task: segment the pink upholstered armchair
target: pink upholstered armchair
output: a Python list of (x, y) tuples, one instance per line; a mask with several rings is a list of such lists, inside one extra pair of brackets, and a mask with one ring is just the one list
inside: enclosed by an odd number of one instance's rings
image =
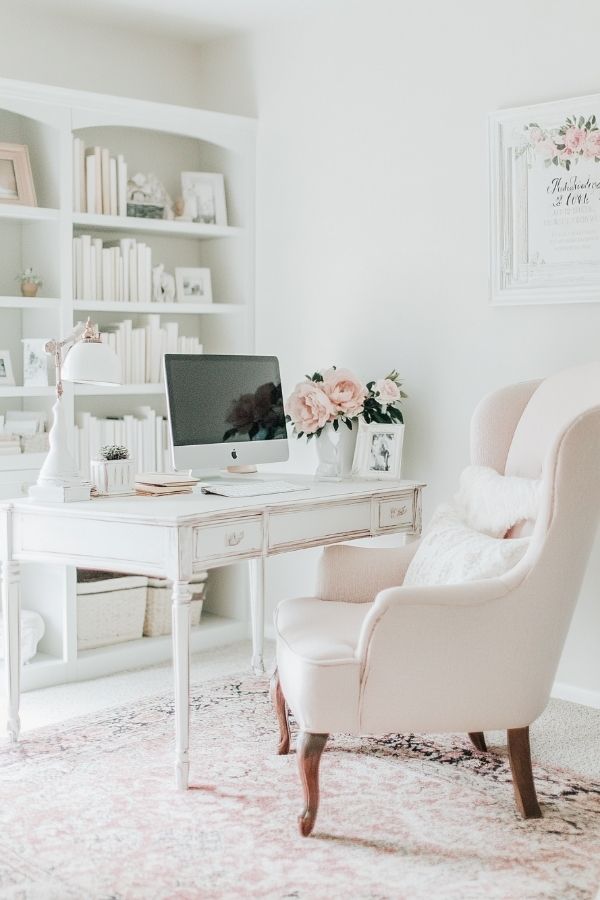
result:
[(421, 732), (466, 732), (480, 751), (486, 752), (484, 731), (506, 729), (517, 809), (525, 818), (541, 816), (532, 775), (528, 727), (545, 710), (594, 536), (600, 507), (600, 362), (562, 372), (543, 381), (517, 384), (491, 394), (480, 403), (472, 419), (471, 462), (493, 468), (500, 473), (542, 479), (542, 503), (525, 557), (512, 570), (500, 577), (453, 585), (404, 587), (403, 580), (418, 543), (395, 549), (367, 549), (343, 545), (329, 548), (322, 554), (316, 596), (281, 601), (276, 612), (277, 668), (271, 688), (281, 730), (279, 753), (289, 752), (288, 707), (300, 725), (297, 754), (305, 801), (299, 824), (303, 836), (311, 833), (318, 811), (320, 758), (330, 732), (365, 734)]

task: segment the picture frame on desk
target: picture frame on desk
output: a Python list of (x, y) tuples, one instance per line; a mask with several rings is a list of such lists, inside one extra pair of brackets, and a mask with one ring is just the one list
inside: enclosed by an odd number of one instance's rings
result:
[(404, 424), (366, 423), (360, 420), (353, 464), (352, 473), (361, 478), (380, 480), (399, 480), (401, 476), (401, 469), (404, 428)]
[(10, 353), (8, 350), (0, 350), (0, 387), (10, 386), (14, 386), (15, 382)]
[(37, 203), (29, 154), (28, 145), (5, 143), (0, 143), (0, 203), (33, 206), (37, 206)]
[(181, 172), (181, 184), (184, 203), (184, 213), (183, 218), (197, 223), (227, 226), (227, 213), (223, 173)]
[(209, 268), (201, 268), (179, 267), (175, 269), (176, 292), (176, 299), (178, 303), (212, 303), (212, 296), (211, 273)]

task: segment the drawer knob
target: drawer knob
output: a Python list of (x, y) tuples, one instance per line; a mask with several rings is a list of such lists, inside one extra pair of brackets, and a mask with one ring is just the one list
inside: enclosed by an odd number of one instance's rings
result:
[(238, 545), (242, 540), (244, 536), (244, 530), (235, 531), (227, 533), (225, 540), (228, 547), (234, 547)]
[(399, 518), (406, 514), (408, 506), (404, 505), (399, 507), (391, 507), (390, 511), (390, 515), (392, 519)]

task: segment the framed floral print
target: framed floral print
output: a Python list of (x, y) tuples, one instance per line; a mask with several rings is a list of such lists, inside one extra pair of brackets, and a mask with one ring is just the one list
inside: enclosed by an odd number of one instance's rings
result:
[(498, 112), (490, 115), (491, 251), (491, 297), (494, 304), (600, 302), (600, 94)]

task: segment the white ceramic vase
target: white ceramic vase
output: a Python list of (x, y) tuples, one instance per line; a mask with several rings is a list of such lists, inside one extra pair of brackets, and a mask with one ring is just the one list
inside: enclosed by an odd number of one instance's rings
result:
[(135, 462), (129, 459), (121, 460), (113, 460), (95, 459), (90, 461), (91, 480), (99, 494), (105, 495), (124, 494), (133, 493), (135, 486)]
[(331, 423), (326, 425), (319, 436), (315, 440), (318, 460), (318, 464), (315, 475), (317, 480), (340, 480), (351, 477), (358, 428), (357, 423), (353, 422), (351, 430), (341, 421), (336, 432)]

